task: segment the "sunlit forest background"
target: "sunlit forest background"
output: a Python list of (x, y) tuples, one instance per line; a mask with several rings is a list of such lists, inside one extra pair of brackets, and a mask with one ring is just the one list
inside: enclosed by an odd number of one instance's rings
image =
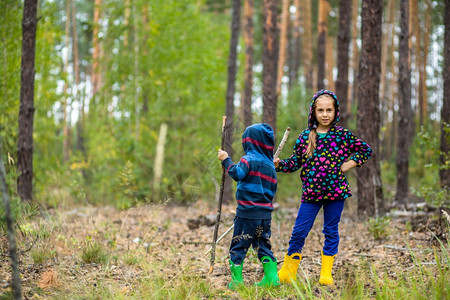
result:
[[(82, 299), (143, 299), (234, 298), (237, 294), (228, 290), (227, 242), (218, 245), (215, 277), (206, 277), (207, 258), (198, 254), (211, 245), (211, 216), (220, 197), (222, 168), (216, 154), (222, 143), (235, 162), (243, 155), (241, 136), (248, 125), (265, 121), (275, 129), (277, 146), (288, 126), (291, 133), (279, 158), (290, 157), (297, 136), (306, 128), (311, 98), (318, 89), (334, 90), (340, 102), (340, 123), (372, 146), (375, 155), (362, 167), (350, 171), (348, 177), (354, 196), (347, 202), (340, 228), (344, 236), (337, 263), (335, 288), (326, 289), (317, 284), (317, 250), (321, 248), (320, 231), (316, 228), (303, 262), (304, 270), (298, 286), (285, 286), (268, 294), (252, 286), (262, 271), (255, 253), (249, 253), (246, 283), (252, 282), (239, 298), (330, 298), (367, 299), (379, 298), (444, 299), (450, 295), (448, 238), (450, 169), (450, 0), (428, 0), (160, 0), (0, 0), (0, 152), (6, 173), (0, 168), (0, 193), (5, 204), (0, 206), (0, 298), (20, 294), (20, 288), (10, 287), (9, 278), (23, 279), (24, 294), (31, 298), (71, 296)], [(272, 220), (274, 255), (282, 259), (300, 200), (299, 172), (294, 175), (279, 174), (275, 209)], [(226, 176), (223, 197), (225, 207), (222, 225), (233, 224), (235, 184)], [(13, 235), (17, 236), (18, 258), (7, 252)], [(5, 206), (10, 199), (14, 222), (9, 224)], [(223, 129), (223, 115), (228, 121)]]
[[(215, 152), (220, 147), (221, 121), (224, 115), (230, 30), (230, 1), (149, 1), (68, 1), (39, 1), (37, 14), (34, 133), (33, 162), (34, 166), (33, 199), (43, 206), (57, 206), (76, 203), (111, 204), (121, 208), (128, 208), (138, 202), (174, 201), (182, 203), (215, 198), (220, 171)], [(410, 150), (410, 194), (436, 200), (440, 191), (438, 155), (443, 88), (443, 1), (416, 0), (411, 2), (411, 105), (414, 111), (414, 140)], [(316, 88), (317, 64), (318, 1), (312, 1), (309, 11), (292, 3), (289, 8), (289, 17), (292, 21), (287, 36), (285, 65), (278, 99), (277, 124), (279, 136), (288, 125), (293, 133), (281, 157), (289, 156), (296, 137), (306, 126), (309, 102)], [(9, 187), (12, 195), (16, 195), (16, 172), (20, 83), (22, 2), (18, 1), (2, 1), (1, 41), (2, 45), (0, 121)], [(398, 103), (398, 1), (390, 0), (384, 3), (383, 25), (382, 70), (380, 87), (381, 135), (380, 164), (385, 197), (392, 200), (395, 193), (396, 147), (398, 111), (402, 109)], [(252, 100), (252, 122), (262, 122), (262, 1), (255, 0), (253, 4), (254, 41)], [(358, 10), (358, 1), (354, 1), (349, 57), (349, 72), (348, 127), (356, 132), (357, 99), (355, 90), (356, 86), (357, 61), (361, 44), (359, 32), (361, 20)], [(236, 88), (234, 100), (233, 156), (241, 156), (240, 137), (245, 128), (241, 102), (245, 85), (245, 40), (241, 37), (238, 44)], [(325, 88), (333, 90), (336, 77), (336, 47), (338, 31), (338, 1), (329, 1), (327, 23), (327, 46)], [(158, 137), (162, 124), (167, 124), (167, 136), (164, 146), (162, 175), (155, 177), (154, 169)], [(297, 181), (281, 179), (283, 187), (279, 190), (278, 200), (298, 196)], [(293, 30), (298, 10), (301, 14), (301, 29)], [(301, 48), (295, 47), (297, 37)], [(305, 31), (305, 24), (312, 26)]]

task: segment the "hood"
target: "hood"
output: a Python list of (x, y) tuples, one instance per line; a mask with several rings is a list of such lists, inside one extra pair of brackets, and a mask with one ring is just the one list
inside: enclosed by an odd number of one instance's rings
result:
[(311, 129), (317, 128), (318, 124), (317, 120), (313, 114), (313, 107), (317, 98), (322, 95), (327, 94), (331, 96), (335, 101), (336, 116), (333, 122), (333, 125), (337, 123), (339, 120), (339, 104), (338, 100), (336, 96), (332, 91), (326, 90), (320, 90), (313, 96), (312, 101), (310, 105), (310, 110), (308, 120), (308, 128)]
[(273, 159), (274, 143), (274, 134), (273, 130), (270, 125), (263, 123), (259, 123), (247, 127), (243, 134), (242, 139), (243, 148), (246, 154), (255, 153), (255, 152), (263, 155), (271, 160)]

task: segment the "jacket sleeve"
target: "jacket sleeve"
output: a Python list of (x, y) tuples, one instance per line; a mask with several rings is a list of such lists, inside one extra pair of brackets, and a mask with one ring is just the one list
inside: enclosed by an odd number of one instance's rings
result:
[(348, 130), (348, 135), (349, 149), (352, 154), (353, 152), (353, 154), (350, 159), (356, 162), (357, 163), (357, 167), (361, 167), (372, 155), (372, 150), (370, 146), (365, 142), (357, 137), (352, 133)]
[(231, 158), (227, 157), (226, 159), (221, 162), (223, 166), (230, 176), (232, 178), (236, 181), (241, 181), (246, 177), (250, 170), (249, 164), (247, 160), (243, 157), (238, 164), (234, 164)]
[(282, 160), (280, 160), (279, 165), (276, 169), (277, 172), (290, 173), (297, 171), (301, 166), (302, 162), (302, 146), (304, 143), (304, 141), (301, 134), (298, 138), (294, 147), (292, 156), (286, 159)]

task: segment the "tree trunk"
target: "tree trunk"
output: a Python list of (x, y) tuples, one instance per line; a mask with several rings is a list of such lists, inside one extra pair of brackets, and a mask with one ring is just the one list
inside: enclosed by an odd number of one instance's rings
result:
[(100, 68), (99, 64), (100, 54), (100, 48), (98, 36), (99, 30), (100, 8), (101, 4), (101, 0), (95, 0), (94, 8), (93, 31), (93, 51), (92, 58), (93, 58), (91, 78), (92, 84), (92, 92), (94, 96), (97, 93), (100, 87)]
[[(396, 60), (395, 55), (397, 52), (396, 46), (394, 42), (396, 23), (396, 18), (394, 15), (391, 25), (390, 58), (390, 75), (391, 73), (389, 84), (389, 105), (388, 110), (392, 112), (392, 120), (390, 124), (390, 128), (389, 139), (387, 142), (386, 153), (386, 160), (390, 161), (391, 157), (395, 154), (395, 142), (397, 139), (397, 113), (395, 109), (396, 104), (398, 105), (397, 101), (398, 97), (397, 85), (398, 79), (398, 75), (396, 71)], [(397, 12), (397, 0), (390, 0), (393, 2), (392, 6)]]
[(19, 113), (18, 155), (18, 174), (17, 185), (18, 193), (22, 201), (31, 202), (32, 198), (33, 160), (33, 123), (35, 107), (34, 102), (35, 49), (37, 21), (36, 17), (37, 9), (37, 0), (25, 0), (24, 5), (24, 9), (22, 25), (22, 49), (21, 72), (20, 104)]
[(326, 38), (326, 79), (327, 83), (326, 88), (333, 91), (335, 90), (335, 83), (334, 78), (333, 71), (335, 67), (334, 49), (333, 44), (334, 46), (334, 38), (330, 37), (327, 33)]
[[(388, 15), (385, 17), (384, 28), (382, 35), (382, 42), (381, 65), (380, 90), (381, 107), (380, 122), (382, 128), (388, 126), (388, 122), (389, 106), (390, 105), (389, 98), (387, 92), (388, 91), (387, 86), (388, 79), (387, 76), (389, 65), (388, 66), (389, 51), (389, 47), (393, 45), (390, 44), (391, 28), (395, 26), (394, 21), (395, 17), (394, 15), (397, 10), (394, 8), (395, 0), (388, 0), (388, 9), (384, 12)], [(387, 159), (387, 147), (389, 147), (389, 143), (386, 142), (387, 137), (388, 130), (382, 130), (381, 135), (381, 151), (383, 160)], [(392, 60), (394, 58), (391, 56)]]
[(243, 31), (245, 46), (245, 84), (243, 96), (242, 101), (242, 106), (244, 125), (246, 128), (252, 124), (252, 112), (251, 108), (252, 100), (253, 76), (253, 68), (254, 32), (254, 27), (252, 18), (253, 16), (253, 0), (245, 0), (244, 7), (244, 33)]
[(301, 12), (303, 12), (302, 25), (304, 29), (304, 34), (302, 35), (303, 55), (303, 67), (305, 79), (305, 84), (307, 89), (313, 89), (313, 53), (312, 42), (313, 38), (312, 25), (312, 15), (311, 0), (300, 1), (303, 6)]
[[(450, 153), (450, 136), (449, 132), (450, 120), (450, 0), (445, 0), (444, 27), (445, 27), (444, 40), (444, 68), (443, 72), (444, 88), (443, 106), (441, 112), (441, 129), (440, 152), (441, 152), (440, 161), (442, 167), (448, 162)], [(450, 188), (450, 170), (447, 164), (447, 168), (440, 169), (440, 183), (442, 187)]]
[(79, 108), (78, 119), (76, 124), (77, 128), (76, 132), (77, 134), (77, 138), (76, 149), (81, 151), (84, 155), (84, 145), (82, 145), (83, 138), (81, 136), (83, 128), (81, 128), (82, 124), (81, 120), (83, 119), (84, 115), (84, 103), (79, 90), (80, 86), (80, 81), (79, 58), (78, 41), (77, 28), (76, 7), (76, 3), (71, 1), (72, 6), (71, 7), (72, 30), (73, 62), (74, 70), (73, 72), (75, 85), (74, 86), (74, 100), (79, 103)]
[(422, 53), (419, 54), (421, 59), (420, 60), (419, 88), (420, 122), (421, 126), (425, 124), (427, 119), (428, 113), (427, 87), (426, 83), (427, 77), (426, 67), (428, 63), (429, 44), (431, 32), (432, 22), (431, 24), (432, 10), (432, 5), (429, 0), (426, 0), (426, 4), (427, 6), (425, 16), (425, 28), (422, 49)]
[(0, 136), (0, 193), (2, 196), (4, 206), (4, 210), (6, 222), (8, 239), (9, 249), (9, 253), (11, 261), (12, 276), (12, 280), (11, 284), (13, 293), (13, 299), (22, 299), (22, 291), (20, 278), (19, 261), (16, 244), (16, 240), (14, 226), (14, 219), (11, 211), (10, 198), (8, 192), (8, 188), (6, 182), (6, 173), (3, 160), (2, 146), (1, 135)]
[(290, 73), (290, 88), (296, 84), (297, 84), (299, 75), (298, 72), (300, 66), (301, 50), (300, 40), (301, 22), (301, 3), (300, 5), (301, 0), (294, 0), (294, 4), (296, 9), (294, 22), (293, 23), (292, 34), (293, 32), (292, 39), (293, 47), (291, 47), (292, 51), (292, 55), (290, 58), (292, 61), (292, 69)]
[(156, 152), (154, 169), (153, 192), (156, 201), (160, 201), (160, 191), (161, 181), (163, 170), (164, 157), (165, 149), (165, 144), (168, 127), (166, 123), (161, 123), (160, 130), (156, 147)]
[(362, 23), (361, 34), (362, 44), (359, 67), (358, 86), (358, 109), (357, 120), (358, 136), (368, 143), (372, 147), (373, 153), (372, 157), (362, 168), (358, 169), (357, 185), (358, 187), (358, 215), (362, 218), (377, 216), (379, 212), (383, 210), (383, 197), (381, 180), (379, 158), (380, 160), (379, 149), (380, 117), (379, 104), (380, 63), (381, 49), (381, 42), (382, 28), (381, 30), (383, 6), (381, 1), (377, 0), (362, 0), (361, 19)]
[(319, 0), (318, 25), (318, 37), (317, 60), (317, 90), (324, 89), (324, 82), (326, 69), (325, 65), (326, 53), (326, 43), (327, 29), (328, 15), (330, 7), (328, 0)]
[[(63, 162), (67, 163), (69, 159), (69, 151), (70, 145), (68, 123), (67, 111), (68, 103), (69, 99), (67, 89), (68, 91), (69, 79), (69, 52), (68, 50), (65, 58), (64, 56), (64, 68), (65, 80), (63, 90), (63, 124)], [(66, 10), (65, 33), (65, 45), (67, 50), (70, 49), (69, 41), (70, 39), (70, 30), (71, 12), (70, 14), (71, 6), (71, 0), (66, 0)]]
[(139, 139), (140, 125), (140, 113), (139, 92), (140, 88), (139, 79), (139, 67), (140, 63), (139, 61), (140, 57), (139, 52), (139, 27), (137, 22), (139, 14), (139, 12), (137, 8), (136, 1), (133, 1), (133, 34), (133, 49), (134, 71), (133, 81), (134, 89), (134, 98), (135, 120), (135, 137), (136, 143)]
[[(146, 116), (148, 112), (149, 92), (150, 94), (149, 88), (150, 84), (148, 81), (148, 76), (147, 62), (149, 58), (148, 47), (144, 46), (142, 50), (142, 61), (144, 62), (141, 66), (141, 74), (144, 79), (142, 83), (142, 98), (143, 102), (142, 107), (142, 114)], [(143, 45), (146, 45), (150, 37), (149, 36), (151, 29), (149, 21), (149, 2), (144, 2), (142, 9), (142, 19), (144, 34), (144, 38)]]
[(360, 0), (352, 0), (352, 67), (353, 79), (352, 77), (351, 97), (349, 98), (348, 111), (347, 109), (348, 115), (348, 120), (351, 116), (351, 108), (352, 104), (356, 102), (358, 85), (358, 74), (359, 54), (359, 50), (357, 41), (358, 39), (358, 26), (359, 4)]
[[(228, 61), (228, 75), (226, 97), (226, 116), (227, 118), (226, 123), (225, 146), (225, 151), (227, 151), (230, 157), (233, 155), (233, 151), (232, 147), (234, 126), (233, 127), (234, 109), (234, 105), (235, 85), (237, 69), (237, 50), (240, 28), (240, 20), (241, 0), (233, 0), (232, 5), (232, 19), (230, 27), (231, 33)], [(224, 203), (230, 203), (232, 198), (231, 180), (229, 176), (226, 176), (224, 190)]]
[(340, 108), (340, 125), (347, 128), (348, 114), (348, 77), (349, 59), (348, 52), (349, 54), (350, 33), (351, 11), (352, 11), (351, 2), (346, 0), (339, 0), (339, 29), (337, 51), (337, 64), (338, 72), (335, 91), (339, 100)]
[(263, 122), (268, 123), (276, 133), (277, 95), (276, 92), (277, 64), (277, 0), (264, 0), (264, 16), (263, 39), (263, 56), (262, 54), (263, 70)]
[(287, 41), (287, 37), (290, 15), (289, 11), (290, 1), (288, 0), (283, 0), (282, 5), (281, 23), (280, 38), (279, 56), (278, 60), (277, 77), (277, 83), (276, 88), (277, 96), (280, 95), (281, 90), (282, 78), (284, 74), (284, 67), (286, 60)]
[(411, 79), (409, 38), (409, 0), (400, 0), (400, 22), (401, 32), (399, 38), (399, 81), (398, 79), (399, 95), (398, 133), (396, 162), (397, 168), (397, 183), (396, 200), (403, 205), (407, 203), (408, 192), (409, 188), (408, 180), (409, 156), (409, 148), (412, 142), (414, 128), (413, 123), (413, 114), (411, 106)]
[(409, 39), (410, 43), (410, 53), (411, 59), (414, 59), (414, 63), (413, 66), (410, 62), (411, 73), (414, 74), (415, 73), (419, 75), (419, 82), (415, 82), (415, 84), (412, 84), (412, 88), (415, 92), (414, 96), (418, 101), (418, 105), (416, 105), (416, 111), (414, 115), (418, 115), (420, 124), (422, 124), (422, 120), (423, 116), (421, 110), (422, 99), (420, 97), (419, 88), (420, 90), (421, 64), (421, 44), (420, 25), (418, 5), (418, 0), (409, 0), (409, 15), (410, 25), (409, 29), (410, 35)]

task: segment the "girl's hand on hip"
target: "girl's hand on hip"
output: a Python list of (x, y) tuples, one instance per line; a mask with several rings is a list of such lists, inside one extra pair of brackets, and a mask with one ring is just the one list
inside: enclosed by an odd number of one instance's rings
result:
[(344, 173), (348, 172), (350, 170), (355, 167), (356, 167), (357, 163), (353, 160), (349, 160), (345, 162), (341, 165), (341, 171)]

